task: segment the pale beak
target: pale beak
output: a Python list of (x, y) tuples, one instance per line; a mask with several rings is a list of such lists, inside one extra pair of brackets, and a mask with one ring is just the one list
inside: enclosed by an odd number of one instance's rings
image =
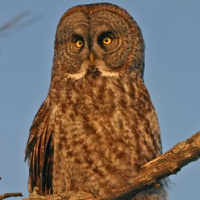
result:
[(90, 59), (91, 64), (93, 64), (95, 59), (94, 53), (90, 52), (90, 57), (89, 55)]

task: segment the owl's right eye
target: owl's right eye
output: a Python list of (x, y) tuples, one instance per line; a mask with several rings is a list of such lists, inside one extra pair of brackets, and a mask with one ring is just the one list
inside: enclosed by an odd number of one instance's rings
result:
[(77, 40), (76, 43), (75, 43), (77, 48), (82, 48), (84, 44), (85, 43), (81, 40)]
[(72, 38), (72, 42), (75, 46), (75, 47), (79, 49), (83, 48), (84, 44), (84, 40), (83, 37), (82, 37), (78, 35), (73, 35)]

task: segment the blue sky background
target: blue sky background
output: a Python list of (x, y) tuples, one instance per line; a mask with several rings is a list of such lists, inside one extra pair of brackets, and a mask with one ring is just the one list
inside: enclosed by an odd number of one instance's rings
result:
[[(63, 13), (72, 6), (80, 4), (102, 2), (97, 0), (76, 0), (72, 1), (66, 0), (36, 0), (32, 1), (28, 0), (0, 0), (0, 27), (7, 22), (11, 20), (21, 13), (27, 13), (26, 17), (13, 26), (4, 31), (0, 31), (0, 176), (2, 179), (0, 182), (0, 194), (7, 192), (22, 192), (26, 197), (28, 194), (27, 190), (28, 168), (27, 163), (24, 163), (24, 151), (29, 132), (29, 128), (37, 111), (47, 94), (49, 86), (51, 69), (53, 57), (55, 31), (59, 20)], [(115, 1), (108, 1), (116, 4), (126, 9), (138, 23), (142, 30), (146, 45), (146, 57), (145, 82), (150, 93), (158, 115), (162, 134), (163, 148), (164, 152), (173, 147), (176, 143), (181, 142), (200, 130), (200, 12), (200, 0), (194, 0), (187, 1), (179, 0), (170, 0), (166, 1), (154, 0), (145, 0), (141, 1), (137, 0), (117, 0)], [(200, 161), (196, 161), (185, 167), (176, 175), (170, 176), (171, 182), (169, 192), (170, 200), (199, 200), (200, 176)]]

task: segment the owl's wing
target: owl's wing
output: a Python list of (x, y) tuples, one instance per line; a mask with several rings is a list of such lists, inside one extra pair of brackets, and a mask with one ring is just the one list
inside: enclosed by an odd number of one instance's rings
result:
[(53, 157), (53, 150), (52, 133), (52, 129), (49, 122), (50, 116), (50, 102), (48, 98), (49, 97), (44, 101), (35, 117), (31, 127), (29, 136), (25, 152), (25, 160), (28, 159), (29, 161), (29, 192), (32, 192), (34, 187), (40, 188), (39, 189), (39, 193), (42, 194), (51, 193), (52, 191), (52, 182), (51, 184)]

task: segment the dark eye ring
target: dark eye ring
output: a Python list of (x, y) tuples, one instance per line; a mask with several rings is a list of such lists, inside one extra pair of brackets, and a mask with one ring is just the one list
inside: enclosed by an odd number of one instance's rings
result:
[(111, 32), (104, 32), (101, 34), (100, 35), (98, 39), (98, 43), (102, 46), (107, 46), (111, 44), (112, 44), (112, 43), (115, 38), (114, 34)]
[(84, 40), (82, 36), (75, 34), (72, 36), (72, 43), (79, 49), (81, 49), (84, 45)]

